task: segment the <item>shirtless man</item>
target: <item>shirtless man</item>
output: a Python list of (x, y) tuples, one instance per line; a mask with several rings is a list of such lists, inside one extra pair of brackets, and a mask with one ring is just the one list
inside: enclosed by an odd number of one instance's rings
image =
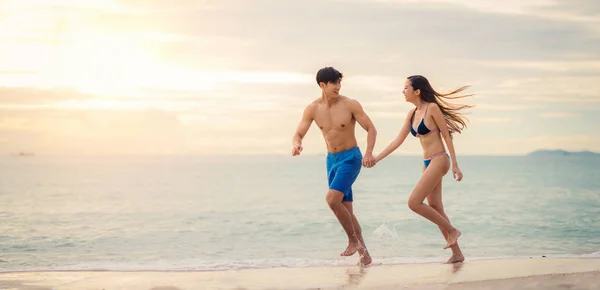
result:
[[(367, 115), (358, 101), (339, 95), (343, 74), (331, 67), (325, 67), (317, 72), (316, 80), (322, 91), (321, 97), (317, 98), (305, 108), (300, 122), (293, 137), (293, 142), (292, 156), (299, 155), (302, 151), (302, 140), (308, 131), (313, 121), (317, 124), (323, 135), (328, 151), (326, 160), (329, 189), (326, 197), (326, 201), (348, 236), (349, 244), (341, 256), (350, 256), (358, 251), (360, 256), (359, 264), (366, 265), (370, 264), (372, 260), (363, 239), (361, 229), (352, 207), (353, 197), (352, 186), (358, 176), (362, 166), (369, 168), (375, 166), (375, 159), (372, 153), (375, 143), (377, 131), (371, 120)], [(367, 147), (363, 158), (355, 136), (355, 125), (357, 121), (367, 133)]]

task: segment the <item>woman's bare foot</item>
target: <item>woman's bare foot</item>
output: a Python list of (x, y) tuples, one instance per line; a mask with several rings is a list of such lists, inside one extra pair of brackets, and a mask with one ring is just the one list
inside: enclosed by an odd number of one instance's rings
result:
[(454, 231), (448, 232), (448, 242), (444, 249), (447, 249), (451, 247), (457, 243), (459, 236), (460, 238), (461, 233), (458, 229), (454, 229)]
[(367, 266), (367, 265), (371, 264), (372, 260), (372, 259), (367, 251), (364, 254), (360, 256), (359, 265), (363, 266)]
[(461, 253), (455, 253), (444, 263), (446, 264), (450, 264), (463, 262), (465, 259), (463, 254)]
[(345, 251), (340, 254), (342, 256), (351, 256), (357, 252), (358, 250), (362, 248), (362, 246), (357, 242), (350, 242)]

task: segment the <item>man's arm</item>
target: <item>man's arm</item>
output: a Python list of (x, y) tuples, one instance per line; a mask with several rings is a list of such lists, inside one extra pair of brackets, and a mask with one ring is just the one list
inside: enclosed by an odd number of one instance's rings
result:
[(359, 102), (355, 100), (350, 100), (350, 105), (351, 111), (354, 117), (360, 125), (367, 133), (367, 147), (364, 155), (372, 155), (376, 141), (377, 131), (373, 123), (369, 117), (365, 112)]
[(302, 150), (302, 140), (308, 131), (311, 125), (314, 118), (314, 107), (312, 104), (307, 106), (304, 110), (300, 121), (293, 136), (292, 141), (293, 148), (292, 152), (293, 156), (299, 155)]

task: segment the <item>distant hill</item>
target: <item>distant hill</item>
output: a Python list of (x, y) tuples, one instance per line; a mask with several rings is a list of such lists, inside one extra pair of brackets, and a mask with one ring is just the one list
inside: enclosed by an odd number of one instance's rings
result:
[(589, 151), (576, 151), (556, 150), (536, 150), (526, 155), (531, 156), (585, 156), (583, 157), (590, 156), (588, 157), (596, 156), (600, 156), (600, 153), (593, 152)]

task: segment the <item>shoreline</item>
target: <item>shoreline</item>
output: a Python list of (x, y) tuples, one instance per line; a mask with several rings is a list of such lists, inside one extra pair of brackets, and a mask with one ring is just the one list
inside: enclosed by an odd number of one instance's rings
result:
[[(343, 263), (338, 260), (320, 260), (332, 263), (308, 265), (264, 265), (230, 268), (222, 267), (224, 268), (188, 268), (180, 265), (181, 268), (122, 268), (118, 267), (112, 268), (108, 267), (90, 268), (79, 268), (36, 269), (20, 270), (0, 270), (0, 275), (4, 274), (17, 273), (80, 272), (129, 272), (133, 273), (138, 272), (180, 272), (184, 273), (189, 272), (195, 272), (199, 273), (208, 272), (259, 270), (265, 270), (282, 268), (289, 269), (333, 268), (341, 268), (355, 267), (358, 260), (354, 261), (352, 257), (345, 257)], [(559, 259), (564, 260), (582, 260), (595, 259), (600, 260), (600, 252), (595, 252), (591, 254), (524, 256), (473, 257), (469, 257), (465, 263), (471, 262), (490, 261), (523, 260), (555, 260)], [(364, 267), (365, 269), (369, 268), (387, 266), (426, 265), (434, 265), (443, 264), (447, 259), (447, 257), (440, 257), (432, 259), (419, 259), (411, 261), (391, 261), (387, 260), (382, 262), (381, 259), (374, 259), (372, 264)]]
[[(354, 266), (309, 267), (291, 268), (282, 267), (274, 268), (211, 271), (127, 271), (93, 270), (11, 272), (0, 273), (0, 289), (20, 289), (43, 290), (58, 289), (62, 290), (81, 289), (136, 289), (171, 290), (196, 289), (331, 289), (349, 288), (356, 289), (551, 289), (571, 284), (578, 289), (600, 289), (600, 258), (531, 258), (529, 259), (500, 259), (467, 261), (455, 264), (427, 263), (417, 263), (390, 265), (376, 265), (364, 267)], [(525, 288), (521, 285), (530, 285)]]

